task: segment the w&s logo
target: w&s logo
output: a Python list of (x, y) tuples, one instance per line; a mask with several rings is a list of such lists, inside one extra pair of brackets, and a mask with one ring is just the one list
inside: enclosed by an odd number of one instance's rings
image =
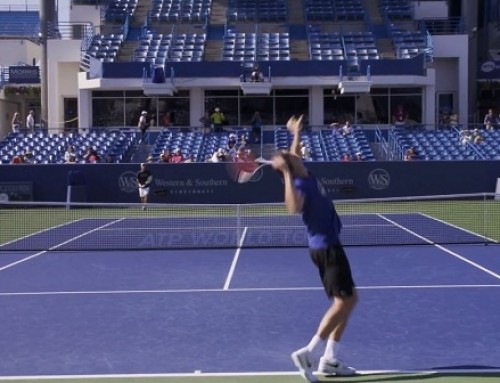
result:
[(371, 171), (368, 176), (368, 183), (370, 188), (376, 190), (382, 190), (388, 188), (390, 185), (390, 175), (386, 170), (382, 169), (376, 169), (372, 171)]

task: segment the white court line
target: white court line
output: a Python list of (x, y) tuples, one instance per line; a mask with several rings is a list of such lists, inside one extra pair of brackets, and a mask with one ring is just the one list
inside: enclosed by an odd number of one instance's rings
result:
[[(114, 231), (131, 230), (135, 231), (144, 230), (148, 230), (148, 231), (156, 229), (161, 230), (174, 230), (172, 231), (183, 230), (196, 231), (196, 228), (190, 227), (174, 227), (170, 226), (162, 227), (136, 227), (128, 226), (125, 228), (109, 228), (104, 231)], [(343, 225), (344, 228), (357, 227), (392, 227), (392, 224), (353, 224), (349, 225)], [(218, 230), (231, 229), (235, 230), (240, 227), (234, 226), (214, 226), (207, 229)], [(246, 226), (247, 229), (262, 229), (269, 230), (274, 228), (267, 226)], [(286, 228), (295, 229), (302, 229), (305, 231), (304, 225), (287, 225)], [(203, 231), (208, 228), (200, 227), (199, 226), (198, 230)], [(279, 230), (283, 230), (280, 228), (274, 229)]]
[(435, 243), (427, 238), (422, 236), (403, 226), (378, 213), (377, 215), (405, 231), (419, 238), (429, 244), (434, 246), (443, 251), (455, 257), (488, 274), (500, 280), (500, 275), (487, 268), (484, 267), (479, 264), (472, 261), (440, 245)]
[(48, 252), (49, 251), (54, 250), (66, 244), (71, 242), (84, 236), (92, 233), (98, 230), (113, 224), (119, 222), (125, 218), (122, 218), (111, 222), (83, 233), (75, 237), (63, 242), (51, 247), (47, 250), (41, 251), (32, 255), (26, 257), (19, 260), (6, 265), (2, 267), (0, 267), (0, 271), (7, 269), (29, 260), (37, 257)]
[(28, 238), (45, 232), (51, 230), (55, 229), (78, 222), (84, 220), (84, 218), (80, 218), (80, 219), (70, 221), (70, 222), (63, 223), (55, 226), (40, 230), (36, 232), (23, 236), (10, 241), (0, 244), (0, 248), (2, 247)]
[[(16, 376), (8, 376), (0, 377), (0, 381), (33, 380), (62, 380), (66, 379), (70, 380), (75, 379), (126, 379), (149, 378), (175, 378), (218, 377), (234, 377), (269, 376), (295, 376), (300, 375), (298, 371), (241, 372), (230, 372), (208, 373), (197, 371), (190, 373), (167, 373), (145, 374), (104, 374), (82, 375), (50, 375)], [(462, 369), (430, 370), (367, 370), (357, 371), (361, 375), (393, 375), (397, 374), (402, 375), (431, 375), (435, 374), (444, 375), (488, 374), (496, 374), (500, 373), (500, 368), (482, 369)], [(330, 380), (334, 382), (336, 378)]]
[(465, 232), (474, 236), (476, 236), (484, 239), (491, 242), (498, 243), (500, 243), (498, 241), (488, 237), (479, 234), (469, 230), (453, 224), (448, 222), (429, 215), (424, 213), (419, 212), (418, 214), (424, 216), (429, 219), (434, 220), (443, 224)]
[(223, 287), (223, 290), (228, 290), (235, 271), (236, 267), (241, 251), (241, 249), (245, 239), (248, 227), (245, 227), (242, 234), (240, 241), (234, 255), (230, 268)]
[[(319, 287), (278, 287), (234, 288), (226, 289), (222, 288), (192, 289), (172, 289), (150, 290), (106, 290), (84, 291), (50, 291), (28, 292), (4, 292), (0, 293), (0, 297), (7, 296), (47, 296), (70, 295), (110, 295), (143, 294), (175, 294), (198, 293), (237, 293), (246, 292), (250, 293), (255, 292), (287, 292), (310, 291), (321, 291), (325, 288)], [(403, 290), (420, 289), (465, 289), (470, 288), (474, 289), (485, 288), (500, 288), (500, 284), (472, 284), (468, 285), (464, 284), (459, 284), (455, 285), (396, 285), (374, 286), (357, 286), (357, 290), (395, 290), (399, 289)]]

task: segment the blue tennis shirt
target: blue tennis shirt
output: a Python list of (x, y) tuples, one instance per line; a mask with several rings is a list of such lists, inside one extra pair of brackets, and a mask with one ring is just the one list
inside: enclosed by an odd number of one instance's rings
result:
[(342, 228), (342, 224), (340, 219), (331, 200), (327, 196), (326, 192), (323, 186), (316, 177), (315, 178), (310, 172), (308, 177), (298, 177), (294, 178), (294, 184), (296, 188), (304, 197), (304, 203), (302, 213), (302, 218), (308, 232), (309, 246), (312, 249), (322, 249), (340, 242), (339, 236)]

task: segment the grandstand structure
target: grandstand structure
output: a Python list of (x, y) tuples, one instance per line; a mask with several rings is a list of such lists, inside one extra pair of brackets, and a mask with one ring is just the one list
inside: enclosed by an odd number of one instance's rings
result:
[[(251, 120), (255, 110), (262, 114), (263, 132), (253, 149), (264, 155), (287, 144), (289, 138), (283, 127), (290, 114), (303, 114), (308, 118), (304, 141), (314, 162), (336, 161), (360, 153), (365, 161), (402, 159), (409, 146), (419, 147), (421, 160), (460, 159), (500, 159), (496, 132), (485, 132), (482, 144), (460, 142), (460, 130), (470, 123), (474, 110), (475, 79), (470, 79), (471, 27), (463, 17), (456, 16), (449, 1), (371, 0), (303, 0), (299, 1), (221, 0), (75, 0), (68, 15), (50, 27), (47, 41), (40, 41), (38, 9), (0, 9), (1, 33), (0, 48), (14, 52), (10, 60), (2, 58), (0, 84), (0, 113), (8, 117), (0, 128), (4, 140), (0, 145), (1, 162), (7, 163), (14, 152), (29, 149), (38, 151), (36, 161), (42, 163), (60, 163), (60, 150), (51, 154), (43, 153), (40, 144), (52, 138), (51, 147), (61, 147), (60, 136), (69, 133), (86, 145), (99, 145), (109, 137), (118, 138), (121, 130), (136, 128), (141, 111), (147, 111), (151, 129), (146, 142), (136, 133), (119, 148), (104, 147), (119, 162), (144, 160), (148, 155), (156, 159), (162, 150), (180, 148), (200, 162), (207, 157), (207, 151), (225, 145), (230, 132), (245, 132), (252, 142)], [(24, 117), (31, 108), (40, 116), (39, 82), (14, 78), (16, 74), (28, 72), (39, 64), (42, 45), (48, 50), (48, 120), (35, 126), (50, 132), (6, 135), (11, 129), (10, 117), (17, 111)], [(200, 130), (200, 118), (217, 107), (223, 109), (229, 127), (215, 137)], [(353, 134), (344, 135), (339, 131), (346, 120), (354, 124)], [(462, 0), (462, 13), (478, 11), (472, 2)], [(251, 81), (256, 65), (263, 81)], [(451, 126), (442, 118), (456, 115), (456, 125)], [(26, 139), (36, 140), (28, 146)], [(91, 130), (103, 136), (90, 135)]]

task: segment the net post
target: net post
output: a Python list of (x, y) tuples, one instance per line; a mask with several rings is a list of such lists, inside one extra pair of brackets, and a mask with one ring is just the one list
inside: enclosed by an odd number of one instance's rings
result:
[(237, 229), (236, 242), (236, 247), (239, 247), (239, 245), (241, 241), (241, 237), (242, 233), (241, 228), (241, 206), (242, 205), (238, 204), (236, 206), (236, 213), (237, 223), (236, 231)]

